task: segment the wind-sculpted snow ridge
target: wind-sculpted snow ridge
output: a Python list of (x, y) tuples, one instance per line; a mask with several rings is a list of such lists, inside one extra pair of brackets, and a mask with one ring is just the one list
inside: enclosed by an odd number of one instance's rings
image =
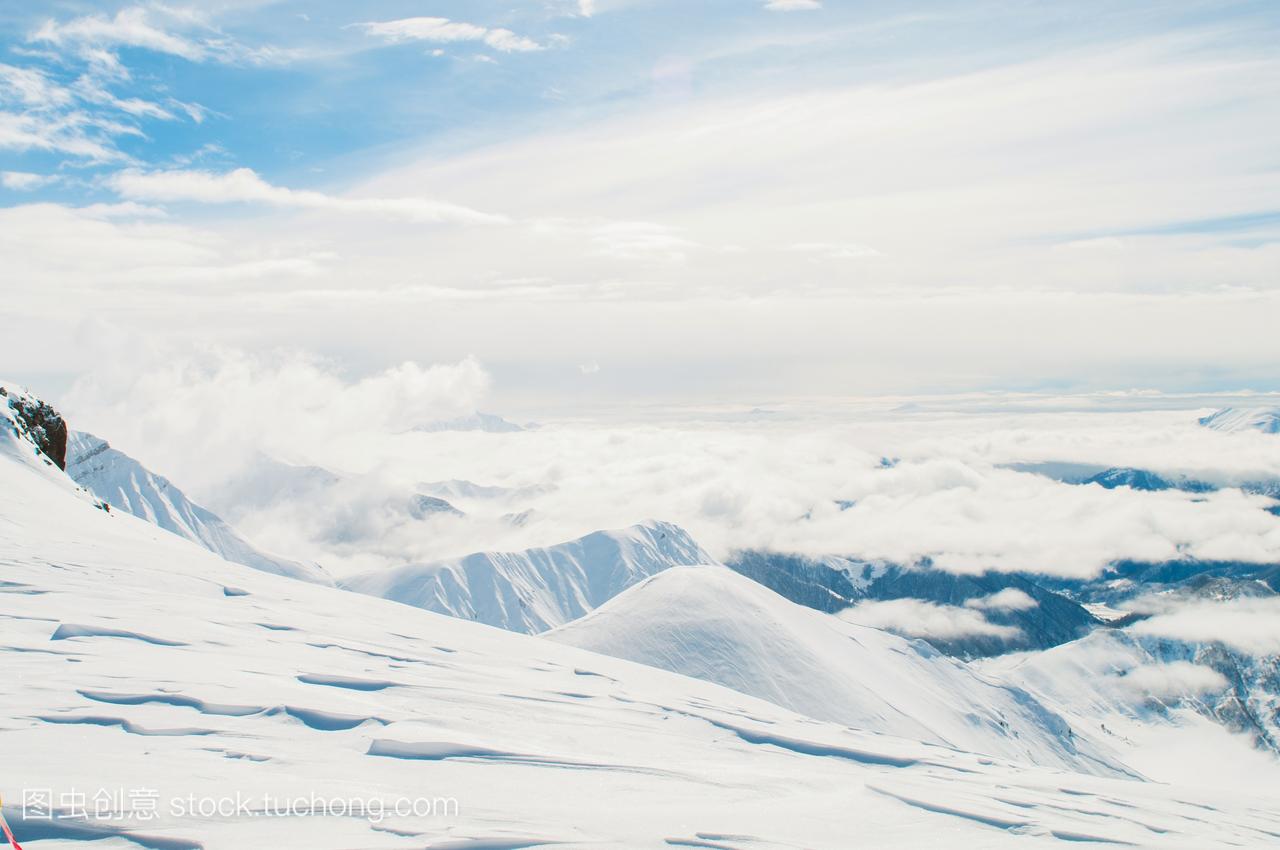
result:
[(165, 478), (152, 472), (131, 457), (111, 447), (106, 441), (84, 432), (72, 431), (69, 442), (67, 472), (74, 480), (111, 505), (204, 547), (228, 560), (243, 564), (263, 571), (323, 584), (332, 584), (332, 580), (322, 568), (269, 555), (255, 548), (217, 515), (190, 500), (184, 493)]
[(638, 582), (670, 567), (715, 562), (682, 528), (667, 522), (651, 521), (620, 530), (598, 532), (559, 545), (510, 553), (482, 552), (451, 560), (360, 574), (339, 582), (344, 588), (441, 613), (529, 634), (541, 632), (579, 618)]
[[(1249, 792), (1186, 788), (1066, 772), (820, 722), (720, 686), (543, 640), (248, 569), (126, 514), (97, 510), (60, 471), (41, 464), (8, 431), (0, 436), (0, 614), (5, 624), (0, 644), (0, 732), (8, 773), (5, 814), (23, 843), (109, 840), (105, 845), (190, 850), (270, 846), (311, 848), (577, 847), (885, 848), (935, 846), (942, 835), (948, 847), (1067, 847), (1080, 840), (1153, 847), (1259, 846), (1280, 840), (1280, 816), (1266, 785)], [(74, 795), (99, 793), (123, 794), (125, 812), (78, 817)], [(54, 818), (22, 810), (22, 789), (49, 789)], [(232, 805), (228, 815), (200, 813), (207, 804)]]
[(1280, 434), (1280, 408), (1273, 407), (1251, 408), (1227, 407), (1200, 419), (1199, 424), (1217, 430), (1231, 432), (1254, 430), (1269, 434)]
[(1026, 693), (990, 682), (922, 641), (910, 641), (876, 629), (855, 625), (791, 602), (725, 567), (706, 566), (669, 569), (622, 593), (591, 614), (546, 635), (549, 639), (714, 682), (822, 720), (968, 750), (1091, 772), (1121, 774), (1124, 768), (1099, 749), (1077, 741), (1066, 722)]

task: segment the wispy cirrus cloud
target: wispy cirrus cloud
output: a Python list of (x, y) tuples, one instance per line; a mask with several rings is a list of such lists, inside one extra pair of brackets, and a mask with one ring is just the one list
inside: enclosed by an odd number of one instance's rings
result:
[(545, 49), (543, 44), (504, 28), (491, 28), (441, 17), (414, 17), (380, 22), (366, 22), (355, 25), (368, 35), (379, 38), (389, 43), (400, 43), (416, 41), (440, 44), (460, 42), (480, 42), (499, 52), (531, 52)]
[(209, 204), (251, 203), (361, 215), (373, 215), (424, 223), (499, 224), (509, 221), (505, 216), (482, 212), (464, 206), (418, 197), (384, 198), (356, 198), (340, 197), (310, 190), (297, 190), (272, 184), (247, 167), (225, 172), (198, 170), (178, 170), (156, 171), (128, 170), (116, 173), (106, 183), (121, 196), (129, 199), (158, 202), (193, 202)]
[(270, 64), (288, 60), (292, 53), (269, 46), (250, 46), (230, 37), (218, 29), (208, 17), (195, 8), (176, 8), (156, 4), (131, 6), (121, 9), (114, 15), (86, 15), (63, 21), (48, 19), (28, 35), (28, 42), (71, 51), (103, 71), (119, 76), (128, 74), (114, 52), (121, 48), (134, 48), (177, 57), (196, 63), (211, 62), (255, 64)]
[(67, 106), (75, 100), (74, 95), (69, 90), (52, 79), (40, 69), (0, 63), (0, 98), (29, 109), (49, 109)]
[(770, 11), (784, 12), (805, 11), (810, 11), (817, 10), (822, 8), (822, 3), (818, 0), (768, 0), (765, 4), (765, 8)]
[(65, 22), (49, 19), (30, 35), (29, 41), (47, 43), (57, 46), (96, 48), (134, 47), (172, 55), (193, 61), (204, 61), (214, 56), (225, 47), (217, 42), (190, 38), (167, 30), (154, 23), (155, 10), (140, 6), (120, 10), (115, 16), (93, 15), (75, 18)]
[[(28, 35), (27, 42), (41, 47), (14, 51), (31, 61), (23, 65), (0, 63), (0, 107), (9, 107), (0, 111), (0, 148), (22, 152), (35, 151), (57, 153), (92, 164), (130, 160), (120, 147), (122, 137), (146, 138), (141, 128), (144, 121), (176, 121), (184, 119), (200, 124), (210, 113), (203, 105), (174, 99), (163, 86), (150, 84), (124, 96), (112, 89), (134, 82), (132, 74), (116, 54), (121, 47), (145, 50), (198, 62), (214, 60), (228, 62), (254, 59), (258, 52), (220, 34), (195, 13), (159, 7), (134, 6), (123, 9), (113, 16), (91, 15), (63, 21), (48, 19)], [(198, 31), (198, 35), (183, 34), (187, 30)]]

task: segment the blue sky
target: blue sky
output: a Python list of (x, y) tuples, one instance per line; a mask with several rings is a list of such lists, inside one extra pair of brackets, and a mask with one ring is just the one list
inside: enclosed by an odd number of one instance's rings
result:
[[(161, 120), (82, 100), (75, 105), (139, 131), (137, 135), (100, 134), (108, 147), (135, 162), (158, 166), (193, 162), (246, 165), (273, 179), (334, 185), (401, 153), (439, 145), (446, 149), (678, 98), (962, 73), (1069, 49), (1160, 34), (1217, 31), (1237, 49), (1268, 50), (1277, 36), (1275, 6), (1265, 3), (971, 3), (828, 3), (821, 8), (769, 11), (764, 0), (713, 0), (696, 4), (626, 0), (581, 5), (573, 0), (519, 3), (393, 2), (367, 4), (253, 1), (195, 5), (67, 2), (20, 4), (0, 14), (7, 64), (44, 73), (52, 85), (72, 86), (77, 79), (97, 77), (113, 95), (157, 104), (175, 116)], [(537, 49), (498, 49), (475, 37), (455, 41), (371, 35), (365, 24), (425, 17), (508, 31)], [(167, 33), (201, 53), (196, 57), (130, 44), (126, 33), (76, 37), (75, 23), (87, 19), (124, 28), (135, 26)], [(89, 174), (105, 171), (59, 152), (8, 150), (6, 169)], [(91, 49), (114, 53), (130, 78), (97, 73), (84, 54)], [(196, 122), (173, 106), (177, 99), (206, 113)], [(47, 197), (75, 197), (49, 186)]]
[[(456, 362), (474, 355), (494, 377), (495, 393), (514, 404), (594, 398), (737, 397), (988, 389), (1276, 389), (1278, 361), (1260, 335), (1278, 306), (1280, 14), (1272, 3), (879, 3), (794, 0), (303, 3), (234, 0), (206, 5), (36, 2), (0, 10), (0, 214), (7, 216), (8, 309), (25, 320), (2, 352), (21, 378), (64, 385), (103, 360), (102, 346), (145, 340), (144, 362), (186, 347), (306, 351), (360, 375), (403, 361)], [(1168, 341), (1200, 330), (1196, 357)], [(55, 340), (57, 355), (31, 356), (32, 339)], [(1165, 331), (1132, 334), (1152, 316)]]

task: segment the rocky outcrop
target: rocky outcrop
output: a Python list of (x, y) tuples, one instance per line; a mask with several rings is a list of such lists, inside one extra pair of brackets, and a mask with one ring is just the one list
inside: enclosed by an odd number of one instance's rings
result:
[(18, 428), (33, 441), (37, 448), (59, 468), (65, 470), (68, 435), (68, 431), (65, 421), (50, 405), (29, 396), (11, 394), (4, 388), (0, 386), (0, 395), (7, 399), (9, 407), (13, 410)]

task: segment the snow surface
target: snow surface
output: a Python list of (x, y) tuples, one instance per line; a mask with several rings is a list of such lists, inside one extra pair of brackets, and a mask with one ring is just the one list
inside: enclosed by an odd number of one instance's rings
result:
[(641, 580), (673, 566), (715, 562), (684, 530), (668, 522), (650, 521), (623, 530), (601, 531), (559, 545), (516, 552), (482, 552), (451, 560), (363, 573), (339, 582), (346, 589), (527, 634), (541, 632), (581, 617)]
[(255, 548), (217, 515), (192, 501), (167, 479), (150, 471), (131, 457), (111, 447), (106, 441), (87, 433), (72, 430), (68, 436), (67, 473), (78, 483), (117, 509), (125, 511), (195, 543), (229, 560), (267, 572), (324, 584), (332, 584), (332, 580), (322, 568), (269, 555)]
[(1230, 432), (1256, 430), (1271, 434), (1280, 434), (1280, 408), (1247, 408), (1227, 407), (1199, 420), (1201, 425), (1218, 430)]
[[(1042, 652), (992, 659), (981, 668), (1027, 690), (1064, 713), (1082, 734), (1115, 748), (1125, 761), (1150, 776), (1166, 781), (1205, 782), (1242, 788), (1261, 779), (1280, 783), (1280, 745), (1280, 697), (1276, 696), (1280, 673), (1280, 661), (1273, 656), (1246, 654), (1218, 644), (1160, 638), (1123, 629), (1103, 628), (1082, 639)], [(1211, 751), (1213, 745), (1232, 757), (1205, 760), (1200, 753)]]
[(912, 641), (801, 606), (726, 568), (715, 566), (671, 568), (628, 590), (589, 615), (545, 635), (552, 640), (711, 681), (813, 717), (857, 728), (902, 736), (972, 751), (1092, 772), (1119, 774), (1124, 769), (1103, 751), (1087, 744), (1078, 747), (1065, 721), (1024, 692), (990, 682), (922, 641)]
[[(16, 791), (5, 794), (5, 815), (29, 848), (74, 846), (72, 840), (97, 840), (102, 848), (298, 847), (323, 848), (707, 847), (770, 848), (1075, 846), (1077, 840), (1166, 847), (1259, 846), (1280, 841), (1280, 813), (1264, 786), (1255, 793), (1186, 788), (1051, 770), (816, 721), (722, 687), (555, 643), (248, 569), (120, 511), (106, 512), (61, 472), (46, 465), (7, 429), (0, 437), (0, 616), (3, 620), (0, 734), (11, 787), (94, 794), (97, 788), (154, 790), (160, 802), (157, 820), (24, 819)], [(401, 797), (453, 797), (457, 812), (389, 817), (379, 823), (312, 805), (301, 815), (177, 816), (169, 806), (182, 797), (221, 799), (234, 795), (392, 801)]]

